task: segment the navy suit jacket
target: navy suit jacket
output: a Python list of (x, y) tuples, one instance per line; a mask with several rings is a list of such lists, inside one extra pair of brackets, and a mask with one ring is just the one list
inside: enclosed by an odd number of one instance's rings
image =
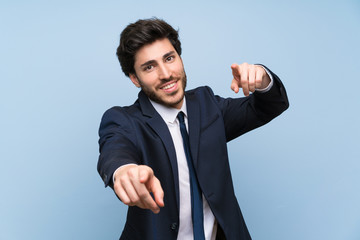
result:
[[(272, 73), (274, 80), (274, 85), (268, 92), (262, 93), (256, 92), (247, 97), (234, 99), (215, 96), (209, 87), (201, 87), (186, 92), (190, 146), (195, 169), (201, 189), (218, 223), (218, 236), (222, 235), (221, 239), (239, 240), (251, 239), (235, 196), (229, 164), (227, 149), (227, 142), (243, 134), (268, 122), (289, 107), (286, 93), (282, 83), (276, 75)], [(98, 171), (106, 186), (112, 186), (112, 174), (120, 166), (131, 163), (147, 165), (152, 168), (156, 177), (160, 180), (164, 193), (164, 206), (158, 214), (153, 214), (150, 210), (146, 210), (135, 207), (129, 207), (125, 226), (120, 239), (139, 240), (176, 240), (179, 223), (179, 186), (177, 162), (175, 150), (170, 133), (166, 124), (153, 107), (145, 94), (141, 91), (136, 102), (132, 105), (127, 107), (114, 107), (106, 111), (102, 119), (99, 131), (100, 154), (98, 164)]]

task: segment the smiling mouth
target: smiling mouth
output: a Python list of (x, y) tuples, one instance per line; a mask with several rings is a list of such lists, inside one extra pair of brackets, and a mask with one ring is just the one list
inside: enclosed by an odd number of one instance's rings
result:
[(170, 89), (175, 86), (176, 82), (169, 84), (161, 88), (161, 89), (166, 90)]
[(163, 90), (164, 92), (171, 93), (172, 93), (177, 90), (178, 86), (178, 80), (174, 80), (172, 81), (167, 82), (169, 83), (164, 83), (167, 84), (159, 89)]

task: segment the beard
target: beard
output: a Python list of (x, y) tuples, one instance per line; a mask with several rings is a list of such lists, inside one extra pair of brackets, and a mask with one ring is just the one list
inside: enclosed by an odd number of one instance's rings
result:
[[(181, 81), (182, 85), (182, 89), (178, 89), (177, 91), (171, 93), (171, 94), (163, 96), (158, 95), (155, 91), (148, 87), (139, 79), (139, 83), (143, 92), (147, 95), (148, 98), (155, 102), (165, 106), (167, 107), (174, 108), (183, 100), (185, 94), (185, 90), (187, 82), (187, 78), (184, 69), (183, 72), (180, 77), (181, 78), (177, 81)], [(177, 92), (181, 90), (181, 94), (179, 98), (172, 101), (167, 101), (168, 98), (174, 96), (179, 93)], [(163, 80), (162, 84), (177, 79), (172, 76), (170, 78)]]

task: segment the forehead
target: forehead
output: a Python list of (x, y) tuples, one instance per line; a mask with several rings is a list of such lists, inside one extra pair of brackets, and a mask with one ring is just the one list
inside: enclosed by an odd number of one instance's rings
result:
[(175, 50), (170, 41), (166, 38), (158, 40), (155, 41), (155, 42), (148, 44), (145, 45), (138, 50), (135, 55), (135, 66), (141, 65), (142, 64), (148, 61), (160, 61), (166, 53), (168, 53), (171, 51), (175, 51)]

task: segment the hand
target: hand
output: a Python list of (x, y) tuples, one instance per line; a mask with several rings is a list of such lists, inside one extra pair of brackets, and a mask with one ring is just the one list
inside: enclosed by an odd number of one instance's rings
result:
[(270, 79), (263, 67), (261, 66), (245, 63), (239, 64), (241, 65), (236, 64), (232, 64), (231, 66), (233, 77), (232, 83), (231, 84), (231, 88), (235, 93), (239, 93), (239, 88), (242, 88), (245, 96), (249, 96), (249, 91), (253, 92), (257, 89), (262, 89), (267, 87), (270, 83)]
[[(164, 193), (159, 180), (154, 176), (153, 170), (149, 167), (145, 165), (135, 165), (131, 164), (121, 168), (115, 172), (114, 184), (114, 188), (115, 192), (120, 199), (123, 203), (129, 206), (137, 206), (144, 209), (149, 209), (155, 213), (159, 213), (160, 209), (159, 207), (164, 207), (163, 196), (164, 198)], [(155, 201), (150, 194), (151, 191), (154, 195)]]

